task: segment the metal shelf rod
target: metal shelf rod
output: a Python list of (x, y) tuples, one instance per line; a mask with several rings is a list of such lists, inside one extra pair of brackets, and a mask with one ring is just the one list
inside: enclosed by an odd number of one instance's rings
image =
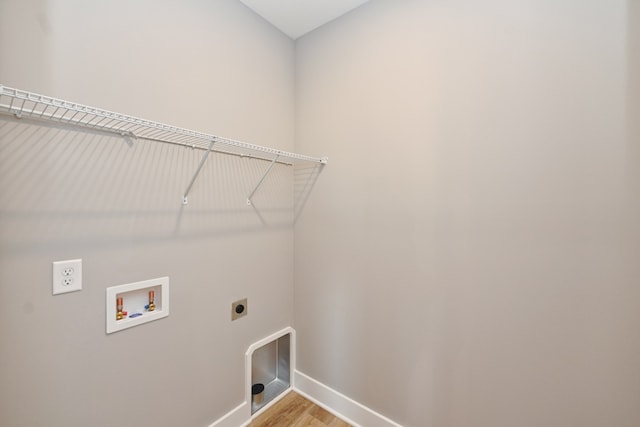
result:
[(207, 150), (204, 154), (195, 173), (192, 178), (187, 188), (184, 193), (182, 202), (184, 205), (188, 204), (188, 195), (193, 185), (205, 163), (209, 155), (214, 144), (214, 140), (212, 140), (209, 145)]
[(252, 201), (251, 200), (253, 196), (271, 170), (274, 165), (277, 161), (279, 157), (280, 156), (276, 156), (272, 161), (271, 163), (255, 187), (248, 196), (246, 201), (247, 205), (251, 206), (252, 205)]

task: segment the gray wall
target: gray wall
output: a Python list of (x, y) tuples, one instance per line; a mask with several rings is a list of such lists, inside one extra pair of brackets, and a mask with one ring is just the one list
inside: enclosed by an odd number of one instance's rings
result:
[[(254, 198), (255, 209), (245, 205), (246, 196), (268, 165), (260, 161), (213, 155), (192, 191), (188, 207), (181, 206), (181, 196), (199, 162), (201, 151), (48, 125), (1, 116), (0, 131), (0, 426), (112, 426), (117, 425), (206, 426), (244, 401), (244, 353), (251, 343), (293, 323), (293, 192), (291, 168), (276, 166)], [(294, 132), (294, 43), (235, 0), (139, 1), (0, 0), (0, 83), (192, 129), (292, 151)], [(105, 288), (166, 275), (171, 279), (171, 316), (162, 320), (106, 336), (105, 332)], [(84, 291), (52, 297), (51, 293), (51, 261), (83, 258)], [(231, 324), (230, 305), (234, 299), (249, 297), (249, 316)]]
[(299, 40), (296, 46), (296, 150), (324, 152), (331, 162), (321, 176), (295, 229), (295, 324), (298, 331), (298, 367), (301, 371), (406, 426), (491, 427), (640, 426), (640, 334), (640, 289), (638, 285), (638, 116), (638, 32), (640, 24), (637, 1), (609, 1), (413, 0), (375, 0)]
[[(407, 426), (472, 427), (639, 425), (640, 292), (637, 288), (639, 233), (640, 6), (634, 1), (553, 2), (376, 0), (298, 41), (296, 45), (235, 1), (159, 1), (0, 0), (0, 83), (194, 129), (289, 150), (304, 153), (328, 155), (331, 161), (310, 191), (316, 170), (276, 168), (255, 198), (256, 211), (243, 201), (264, 168), (264, 163), (214, 155), (184, 208), (179, 199), (199, 160), (200, 153), (169, 146), (30, 122), (0, 116), (0, 426), (110, 426), (118, 423), (205, 426), (243, 401), (243, 354), (249, 344), (293, 322), (298, 332), (298, 365), (303, 372)], [(171, 276), (171, 317), (108, 336), (104, 332), (104, 288), (165, 275)], [(84, 291), (51, 297), (51, 261), (77, 257), (84, 259)], [(230, 324), (229, 302), (248, 295), (250, 316)], [(296, 222), (294, 256), (292, 219), (302, 211)]]

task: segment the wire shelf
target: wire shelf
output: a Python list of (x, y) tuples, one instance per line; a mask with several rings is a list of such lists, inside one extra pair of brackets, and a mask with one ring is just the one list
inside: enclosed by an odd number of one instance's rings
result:
[[(268, 170), (276, 163), (291, 165), (297, 162), (306, 162), (327, 164), (327, 157), (315, 157), (288, 152), (182, 128), (80, 104), (27, 91), (0, 85), (0, 113), (10, 114), (19, 118), (26, 117), (31, 119), (51, 121), (118, 134), (122, 136), (180, 145), (206, 151), (200, 165), (183, 197), (183, 203), (187, 203), (186, 197), (210, 151), (264, 160), (272, 162)], [(250, 199), (262, 182), (264, 176), (247, 199), (247, 204), (251, 204)]]
[(279, 158), (278, 162), (291, 162), (302, 161), (326, 164), (328, 159), (297, 154), (186, 129), (80, 104), (35, 93), (0, 85), (0, 111), (20, 117), (48, 120), (65, 123), (72, 125), (101, 130), (131, 137), (151, 140), (207, 150), (210, 142), (214, 142), (214, 147), (211, 151), (223, 152), (229, 154), (259, 158), (271, 161), (275, 156)]

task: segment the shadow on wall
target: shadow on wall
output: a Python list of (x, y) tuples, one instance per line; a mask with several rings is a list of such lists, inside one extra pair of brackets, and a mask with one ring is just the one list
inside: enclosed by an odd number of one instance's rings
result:
[(320, 174), (324, 168), (324, 164), (310, 163), (304, 163), (294, 166), (294, 222), (297, 222), (297, 220), (301, 214), (316, 183)]
[[(209, 158), (191, 191), (188, 205), (182, 205), (182, 196), (202, 157), (202, 151), (184, 147), (144, 140), (133, 140), (97, 131), (76, 128), (54, 123), (0, 116), (0, 252), (39, 251), (45, 252), (61, 245), (85, 245), (116, 248), (133, 242), (144, 244), (179, 238), (196, 239), (291, 228), (302, 209), (320, 169), (307, 173), (294, 173), (294, 167), (279, 164), (274, 167), (253, 197), (251, 207), (246, 202), (248, 194), (259, 180), (269, 163), (261, 160), (214, 153)], [(293, 178), (295, 188), (305, 189), (294, 196), (291, 184)]]

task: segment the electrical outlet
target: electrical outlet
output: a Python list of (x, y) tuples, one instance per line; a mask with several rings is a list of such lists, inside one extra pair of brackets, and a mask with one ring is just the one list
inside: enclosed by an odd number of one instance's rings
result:
[(232, 303), (231, 319), (232, 321), (244, 316), (248, 313), (247, 297), (243, 299), (239, 300)]
[(76, 259), (74, 260), (59, 261), (53, 262), (52, 291), (53, 295), (82, 290), (82, 259)]

